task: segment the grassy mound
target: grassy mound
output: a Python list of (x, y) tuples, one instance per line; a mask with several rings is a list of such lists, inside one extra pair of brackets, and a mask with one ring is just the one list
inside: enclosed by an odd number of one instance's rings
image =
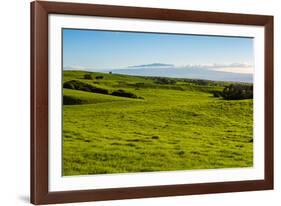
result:
[[(75, 80), (72, 80), (64, 82), (63, 87), (63, 88), (75, 90), (79, 90), (88, 92), (104, 94), (122, 97), (133, 98), (137, 98), (144, 99), (141, 97), (139, 97), (135, 94), (131, 92), (126, 91), (122, 89), (116, 90), (112, 92), (111, 92), (107, 89), (103, 88), (99, 86), (93, 85), (89, 83), (83, 81)], [(64, 102), (67, 104), (84, 104), (79, 100), (74, 98), (65, 96), (64, 98)]]
[(81, 91), (69, 89), (64, 89), (63, 92), (63, 104), (66, 105), (72, 105), (89, 104), (93, 104), (110, 102), (121, 101), (130, 101), (130, 99), (117, 97), (109, 95), (106, 95)]
[(63, 83), (63, 88), (79, 90), (90, 92), (97, 93), (105, 94), (109, 94), (109, 91), (106, 89), (99, 87), (93, 85), (88, 83), (77, 80), (71, 80)]

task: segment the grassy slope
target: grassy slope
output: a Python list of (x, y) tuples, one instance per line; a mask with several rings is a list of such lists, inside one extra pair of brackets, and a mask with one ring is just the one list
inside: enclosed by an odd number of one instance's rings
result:
[[(179, 81), (176, 85), (164, 85), (154, 84), (152, 80), (147, 78), (118, 75), (100, 74), (94, 73), (93, 75), (102, 75), (106, 78), (99, 80), (82, 80), (84, 72), (76, 71), (66, 71), (64, 75), (64, 80), (77, 79), (90, 83), (96, 83), (111, 90), (124, 89), (144, 98), (144, 99), (133, 99), (64, 89), (65, 95), (70, 95), (85, 99), (87, 104), (77, 105), (64, 105), (63, 145), (64, 175), (73, 175), (151, 171), (160, 171), (194, 169), (242, 167), (252, 166), (253, 160), (252, 126), (253, 122), (252, 100), (227, 101), (212, 97), (207, 91), (211, 89), (219, 89), (214, 87), (204, 87)], [(136, 87), (135, 83), (145, 83)]]

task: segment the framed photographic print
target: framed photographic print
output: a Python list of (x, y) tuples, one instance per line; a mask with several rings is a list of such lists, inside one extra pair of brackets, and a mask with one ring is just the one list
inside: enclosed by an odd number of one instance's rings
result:
[(31, 3), (31, 202), (35, 204), (44, 204), (151, 197), (230, 192), (273, 189), (273, 17), (269, 16), (163, 9), (36, 1)]

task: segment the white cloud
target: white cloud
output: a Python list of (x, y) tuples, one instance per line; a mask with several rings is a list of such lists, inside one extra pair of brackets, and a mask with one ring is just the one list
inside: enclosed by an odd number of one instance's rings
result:
[(211, 70), (218, 71), (226, 72), (237, 73), (252, 74), (254, 71), (254, 66), (250, 64), (244, 63), (239, 63), (223, 64), (219, 64), (213, 63), (215, 64), (191, 64), (183, 66), (182, 68), (198, 68)]
[(254, 68), (252, 67), (236, 67), (232, 66), (234, 67), (224, 67), (212, 68), (212, 70), (219, 71), (227, 72), (238, 73), (249, 74), (253, 74), (254, 70)]

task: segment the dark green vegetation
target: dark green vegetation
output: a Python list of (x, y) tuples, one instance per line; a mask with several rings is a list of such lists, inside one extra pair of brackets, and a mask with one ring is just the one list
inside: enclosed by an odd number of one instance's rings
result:
[[(77, 80), (71, 80), (63, 83), (63, 88), (68, 89), (85, 91), (87, 92), (104, 94), (116, 96), (132, 98), (139, 98), (144, 99), (141, 97), (139, 97), (132, 93), (121, 89), (114, 91), (110, 92), (109, 89), (100, 87), (100, 86), (95, 85), (81, 81)], [(88, 103), (86, 102), (91, 103), (91, 101), (86, 101), (92, 99), (92, 98), (84, 94), (84, 98), (78, 97), (72, 95), (71, 92), (65, 92), (63, 98), (63, 104), (66, 105), (83, 104)], [(91, 78), (87, 78), (83, 77), (88, 80)], [(102, 76), (98, 76), (96, 77), (100, 77)], [(81, 100), (84, 99), (85, 101)], [(103, 78), (98, 78), (101, 79)]]
[[(253, 163), (253, 99), (235, 100), (226, 100), (221, 97), (214, 97), (214, 91), (223, 92), (224, 88), (232, 83), (200, 80), (179, 79), (150, 77), (139, 77), (113, 74), (93, 73), (78, 71), (64, 71), (63, 146), (63, 175), (78, 175), (135, 172), (162, 171), (198, 169), (245, 167), (251, 167)], [(90, 74), (91, 78), (85, 78), (85, 74)], [(107, 91), (107, 93), (101, 93), (96, 91)]]
[(96, 93), (107, 94), (109, 93), (107, 89), (87, 83), (86, 83), (82, 81), (74, 80), (69, 80), (71, 81), (64, 82), (63, 87), (64, 88), (70, 89), (81, 90), (83, 91)]
[(252, 99), (253, 97), (253, 85), (232, 84), (231, 84), (224, 87), (223, 91), (213, 91), (214, 97), (222, 97), (223, 99), (230, 100), (235, 100), (248, 99)]

